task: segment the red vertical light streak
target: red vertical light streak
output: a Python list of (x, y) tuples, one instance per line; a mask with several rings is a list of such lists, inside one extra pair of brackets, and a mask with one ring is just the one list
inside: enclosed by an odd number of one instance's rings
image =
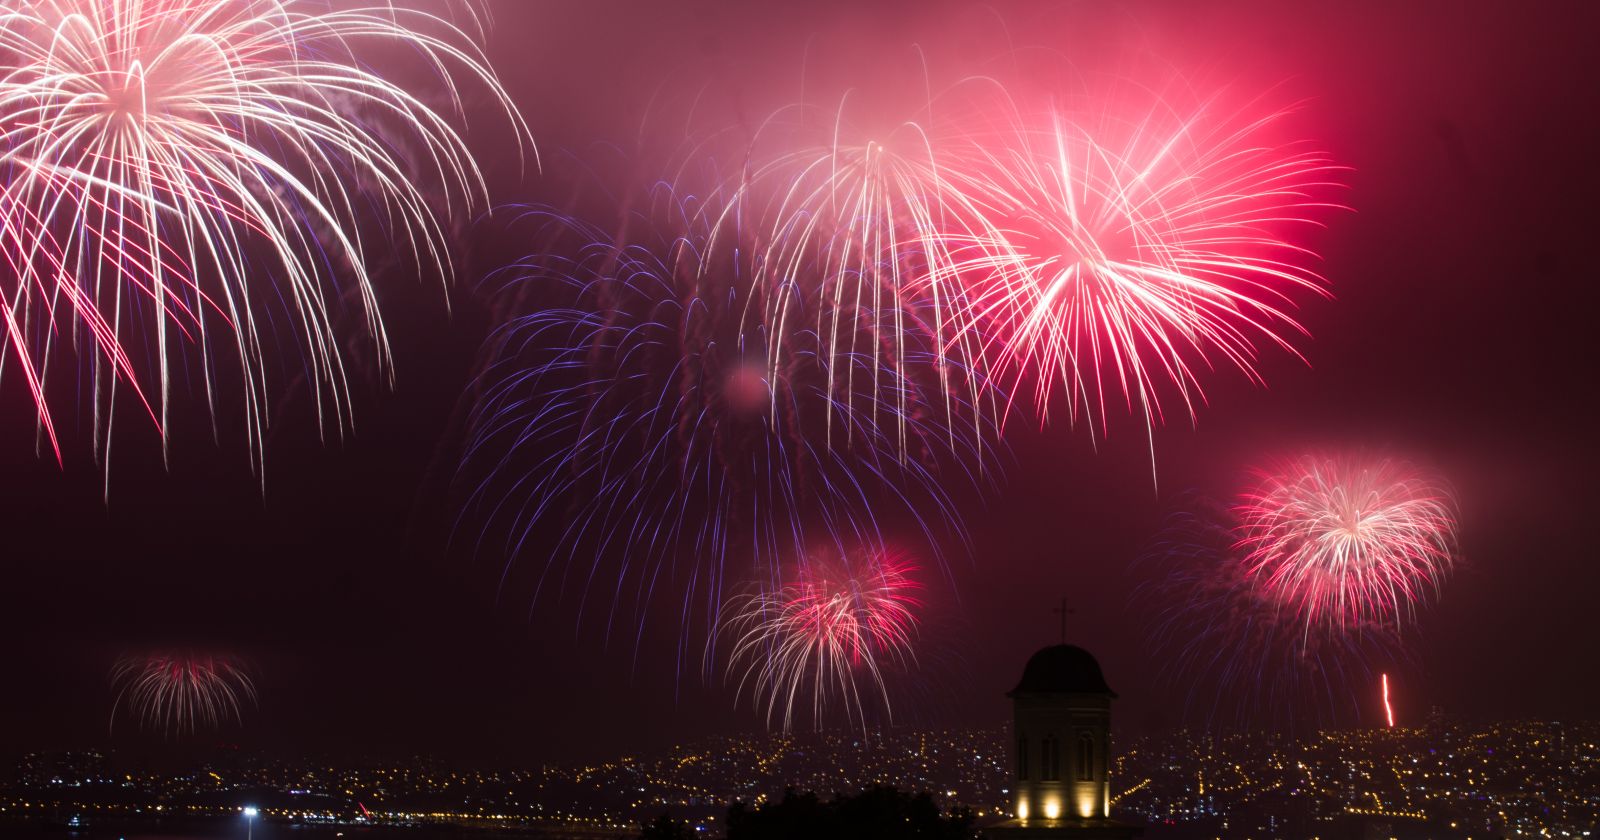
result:
[(1394, 715), (1390, 700), (1389, 684), (1387, 674), (1383, 673), (1381, 676), (1382, 694), (1383, 704), (1388, 728), (1393, 728), (1395, 725)]

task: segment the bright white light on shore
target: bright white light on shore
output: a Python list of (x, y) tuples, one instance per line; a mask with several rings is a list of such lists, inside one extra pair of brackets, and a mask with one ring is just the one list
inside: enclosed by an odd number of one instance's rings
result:
[(246, 806), (242, 808), (242, 814), (248, 819), (252, 819), (258, 816), (258, 810), (256, 806)]

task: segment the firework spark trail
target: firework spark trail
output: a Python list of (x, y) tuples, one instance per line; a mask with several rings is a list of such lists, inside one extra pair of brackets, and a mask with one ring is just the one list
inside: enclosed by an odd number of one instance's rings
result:
[[(449, 276), (444, 218), (485, 200), (483, 176), (450, 118), (368, 68), (361, 51), (403, 49), (445, 82), (454, 112), (461, 113), (460, 82), (470, 79), (487, 88), (523, 138), (522, 120), (471, 42), (443, 20), (390, 5), (339, 12), (289, 0), (29, 0), (10, 4), (0, 14), (0, 157), (7, 181), (0, 195), (0, 250), (14, 278), (0, 289), (8, 342), (35, 402), (43, 436), (61, 457), (46, 384), (53, 356), (75, 350), (90, 360), (97, 452), (107, 463), (118, 387), (130, 389), (147, 410), (167, 447), (171, 393), (184, 344), (196, 345), (207, 402), (215, 422), (217, 384), (224, 356), (234, 356), (244, 383), (246, 434), (258, 467), (269, 403), (267, 345), (278, 338), (271, 324), (286, 319), (304, 360), (320, 420), (345, 428), (349, 412), (346, 370), (332, 322), (347, 282), (383, 369), (388, 372), (387, 338), (367, 260), (373, 246), (359, 224), (366, 219), (386, 224), (392, 247), (427, 269)], [(134, 346), (149, 351), (153, 374), (135, 363)]]
[(831, 704), (842, 706), (847, 717), (867, 725), (861, 679), (881, 702), (885, 714), (892, 714), (884, 669), (913, 662), (919, 607), (913, 567), (903, 558), (878, 554), (855, 563), (808, 562), (784, 585), (736, 597), (729, 603), (725, 628), (732, 642), (727, 673), (739, 673), (738, 694), (748, 689), (770, 725), (781, 709), (781, 728), (788, 732), (794, 724), (796, 704), (809, 686), (813, 722), (820, 726)]
[[(727, 580), (776, 579), (779, 557), (802, 556), (819, 545), (881, 547), (879, 508), (914, 518), (926, 536), (965, 536), (947, 488), (980, 480), (966, 467), (983, 450), (942, 426), (933, 399), (910, 373), (874, 365), (865, 355), (827, 356), (803, 309), (775, 324), (750, 316), (765, 310), (738, 248), (708, 250), (705, 223), (729, 214), (691, 212), (673, 196), (661, 200), (645, 230), (681, 232), (653, 246), (617, 243), (595, 228), (546, 211), (529, 215), (573, 237), (508, 270), (508, 290), (534, 284), (548, 299), (509, 321), (490, 342), (491, 363), (472, 414), (463, 468), (471, 489), (467, 508), (482, 511), (486, 535), (503, 528), (508, 570), (541, 543), (550, 547), (534, 583), (534, 601), (546, 590), (580, 593), (579, 617), (614, 574), (603, 612), (609, 635), (620, 616), (632, 619), (637, 646), (653, 591), (666, 588), (681, 593), (680, 669), (689, 649), (689, 627), (701, 621), (714, 639)], [(857, 366), (855, 378), (834, 376), (829, 362)], [(839, 380), (857, 383), (848, 399), (832, 388)], [(768, 356), (779, 332), (786, 350), (777, 361)], [(829, 444), (822, 430), (827, 422), (842, 431)]]
[(1034, 405), (1045, 418), (1053, 391), (1062, 387), (1070, 419), (1085, 418), (1105, 435), (1114, 403), (1143, 417), (1147, 432), (1164, 419), (1163, 394), (1174, 391), (1192, 422), (1204, 397), (1200, 374), (1221, 361), (1257, 381), (1258, 344), (1278, 346), (1295, 353), (1291, 338), (1304, 332), (1290, 312), (1296, 291), (1326, 294), (1321, 278), (1299, 263), (1313, 255), (1287, 237), (1333, 205), (1322, 200), (1337, 168), (1320, 152), (1272, 143), (1266, 136), (1282, 113), (1219, 119), (1203, 108), (1187, 120), (1168, 120), (1166, 108), (1152, 107), (1123, 126), (1053, 109), (1036, 116), (1018, 112), (1013, 127), (989, 142), (971, 144), (961, 161), (944, 169), (985, 217), (947, 247), (960, 258), (935, 266), (929, 283), (961, 289), (966, 327), (977, 330), (994, 376), (1017, 397), (1031, 389)]
[(1386, 722), (1387, 728), (1394, 728), (1395, 724), (1394, 712), (1390, 700), (1389, 682), (1386, 672), (1381, 675), (1381, 682), (1382, 700), (1386, 718)]
[(1435, 595), (1455, 561), (1457, 526), (1453, 501), (1441, 482), (1397, 460), (1312, 455), (1257, 472), (1256, 485), (1242, 496), (1235, 510), (1241, 522), (1239, 546), (1251, 576), (1261, 590), (1301, 618), (1305, 625), (1330, 624), (1340, 628), (1372, 624), (1401, 627), (1431, 590)]
[(243, 663), (234, 657), (190, 654), (156, 654), (124, 657), (113, 667), (111, 679), (118, 692), (111, 719), (114, 726), (118, 710), (125, 705), (141, 727), (162, 729), (167, 735), (193, 733), (201, 726), (213, 729), (230, 720), (240, 722), (243, 701), (255, 702), (255, 687)]

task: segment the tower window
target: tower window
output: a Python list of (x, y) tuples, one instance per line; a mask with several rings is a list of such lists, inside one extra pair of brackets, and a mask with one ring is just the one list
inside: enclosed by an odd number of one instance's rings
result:
[(1079, 736), (1079, 779), (1083, 781), (1093, 780), (1095, 776), (1094, 763), (1094, 741), (1092, 735), (1085, 733)]
[(1059, 744), (1057, 739), (1052, 736), (1047, 736), (1042, 740), (1041, 759), (1041, 778), (1046, 781), (1055, 781), (1059, 779)]

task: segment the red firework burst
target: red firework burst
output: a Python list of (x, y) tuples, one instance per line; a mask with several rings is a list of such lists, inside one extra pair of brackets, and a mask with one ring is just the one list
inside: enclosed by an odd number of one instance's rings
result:
[(748, 685), (770, 722), (781, 708), (783, 729), (792, 728), (795, 704), (809, 685), (814, 722), (820, 722), (830, 704), (842, 704), (850, 718), (863, 718), (863, 692), (856, 679), (864, 676), (888, 713), (889, 700), (883, 674), (885, 665), (910, 663), (920, 603), (913, 594), (920, 588), (913, 578), (915, 569), (906, 559), (879, 554), (853, 563), (808, 563), (799, 570), (795, 582), (735, 600), (726, 623), (735, 640), (728, 672), (740, 671), (740, 690)]

